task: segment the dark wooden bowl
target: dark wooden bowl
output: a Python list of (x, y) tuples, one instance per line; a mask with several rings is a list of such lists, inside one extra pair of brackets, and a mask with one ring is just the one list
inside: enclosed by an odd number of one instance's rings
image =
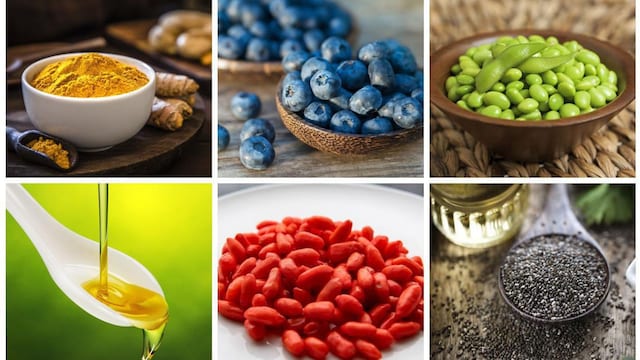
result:
[(284, 108), (281, 97), (282, 81), (278, 84), (276, 96), (276, 103), (277, 109), (285, 127), (297, 138), (306, 144), (321, 151), (341, 155), (347, 155), (364, 154), (381, 150), (416, 139), (423, 135), (423, 125), (410, 129), (404, 129), (391, 132), (386, 134), (374, 135), (351, 134), (339, 133), (311, 124), (298, 115)]
[[(628, 52), (615, 46), (587, 35), (545, 30), (508, 30), (477, 35), (459, 40), (436, 51), (430, 58), (431, 73), (430, 82), (430, 101), (456, 123), (482, 143), (491, 151), (511, 160), (533, 162), (553, 160), (567, 153), (575, 146), (580, 144), (622, 110), (635, 98), (635, 62), (633, 56)], [(506, 120), (489, 117), (463, 109), (447, 98), (444, 85), (451, 67), (468, 48), (493, 41), (500, 36), (530, 35), (537, 34), (545, 37), (553, 35), (561, 41), (576, 40), (586, 48), (596, 52), (607, 67), (618, 74), (619, 96), (606, 106), (589, 113), (569, 118), (550, 121), (520, 121)]]

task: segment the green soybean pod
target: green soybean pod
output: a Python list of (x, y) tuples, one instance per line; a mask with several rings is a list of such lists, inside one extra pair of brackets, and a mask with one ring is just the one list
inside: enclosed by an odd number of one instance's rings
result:
[(598, 55), (594, 52), (593, 52), (589, 50), (583, 49), (577, 52), (576, 59), (577, 60), (585, 64), (591, 64), (595, 66), (596, 66), (600, 63), (600, 59)]
[(557, 88), (559, 93), (566, 99), (571, 99), (575, 96), (576, 90), (572, 83), (565, 82), (560, 82)]
[(542, 78), (540, 75), (536, 74), (527, 74), (525, 78), (525, 82), (530, 86), (534, 85), (535, 84), (542, 84), (543, 82)]
[(604, 94), (599, 90), (597, 88), (593, 88), (588, 91), (590, 98), (590, 105), (594, 108), (598, 108), (604, 106), (606, 103), (606, 98)]
[(542, 119), (542, 115), (540, 111), (540, 110), (537, 109), (533, 111), (528, 113), (523, 114), (522, 117), (526, 120), (540, 120)]
[(473, 85), (461, 85), (457, 87), (456, 93), (460, 96), (462, 96), (473, 91), (474, 89)]
[(493, 58), (495, 58), (501, 54), (508, 46), (506, 43), (496, 43), (495, 45), (491, 47), (491, 50)]
[(577, 91), (574, 97), (574, 103), (581, 109), (585, 109), (591, 106), (590, 104), (591, 102), (591, 98), (590, 94), (586, 91), (580, 90), (582, 91)]
[(475, 108), (482, 106), (483, 102), (483, 95), (478, 93), (477, 91), (474, 91), (469, 94), (469, 96), (466, 100), (467, 103), (470, 107)]
[(511, 68), (506, 71), (504, 75), (502, 76), (501, 81), (505, 83), (510, 83), (521, 79), (523, 74), (521, 70), (517, 68)]
[(600, 86), (595, 87), (604, 94), (606, 100), (609, 101), (613, 100), (616, 96), (616, 92), (611, 89), (611, 88), (604, 86), (600, 85)]
[(557, 93), (557, 89), (553, 86), (548, 84), (541, 84), (542, 88), (547, 92), (549, 96), (553, 94)]
[(472, 110), (464, 100), (460, 100), (456, 102), (457, 105), (467, 110), (472, 111)]
[(558, 93), (557, 93), (555, 94), (554, 94), (549, 97), (548, 104), (550, 109), (555, 111), (559, 110), (564, 103), (564, 99), (563, 96)]
[(542, 75), (543, 83), (546, 84), (554, 86), (558, 83), (558, 77), (555, 72), (554, 72), (550, 70), (543, 72)]
[(483, 97), (483, 103), (488, 106), (493, 105), (499, 106), (501, 110), (505, 110), (509, 108), (511, 104), (508, 98), (505, 94), (498, 92), (494, 91), (490, 91), (485, 93)]
[(508, 88), (510, 89), (506, 89), (505, 94), (507, 96), (511, 103), (517, 105), (524, 100), (524, 98), (520, 93), (518, 89), (514, 88)]
[(545, 103), (548, 101), (549, 95), (543, 87), (539, 84), (534, 84), (530, 86), (529, 91), (530, 96), (534, 99), (540, 103)]
[(475, 83), (475, 79), (472, 76), (463, 74), (460, 74), (455, 77), (458, 84), (461, 85), (471, 85)]
[(460, 73), (462, 70), (461, 65), (457, 63), (453, 65), (450, 70), (452, 74), (456, 75)]
[(499, 117), (502, 111), (499, 106), (494, 105), (490, 105), (478, 111), (483, 115), (493, 117)]
[(515, 119), (515, 115), (511, 109), (506, 109), (500, 113), (499, 118), (511, 120)]
[(557, 56), (562, 55), (562, 53), (558, 48), (554, 47), (548, 47), (541, 52), (542, 57), (553, 57)]
[(535, 99), (531, 98), (526, 98), (517, 106), (518, 110), (522, 112), (523, 114), (527, 114), (537, 110), (539, 105), (539, 104)]
[(520, 90), (524, 88), (524, 83), (521, 81), (514, 81), (507, 84), (506, 89), (516, 88), (514, 89), (519, 90)]
[(525, 44), (518, 44), (510, 46), (506, 49), (492, 61), (482, 68), (476, 77), (476, 88), (481, 94), (487, 91), (498, 81), (499, 81), (507, 70), (518, 65), (534, 54), (542, 50), (548, 46), (544, 43), (530, 43)]
[(595, 66), (592, 64), (588, 64), (586, 65), (585, 66), (585, 75), (588, 76), (595, 76), (597, 75), (597, 71)]
[(538, 74), (555, 68), (562, 65), (566, 64), (573, 59), (574, 55), (573, 53), (569, 53), (571, 54), (560, 55), (552, 57), (532, 57), (528, 59), (519, 66), (519, 69), (525, 73), (534, 74)]
[(558, 111), (553, 110), (551, 111), (547, 111), (549, 112), (545, 113), (543, 118), (546, 120), (555, 120), (560, 119), (560, 115)]
[(498, 82), (494, 84), (491, 89), (493, 91), (502, 92), (502, 93), (506, 90), (506, 86), (502, 83), (500, 82)]
[(588, 90), (600, 84), (600, 79), (596, 76), (585, 76), (576, 86), (576, 90)]
[(565, 118), (579, 115), (580, 113), (580, 109), (576, 105), (571, 103), (567, 103), (562, 105), (559, 111), (561, 118)]
[(569, 77), (564, 73), (560, 72), (557, 72), (556, 75), (558, 79), (558, 83), (566, 82), (572, 84), (570, 85), (575, 85), (575, 82)]

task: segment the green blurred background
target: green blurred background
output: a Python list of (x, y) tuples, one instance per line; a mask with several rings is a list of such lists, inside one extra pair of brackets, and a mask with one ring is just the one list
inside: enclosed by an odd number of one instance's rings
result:
[[(109, 245), (133, 257), (145, 265), (158, 280), (162, 287), (169, 305), (170, 318), (163, 342), (154, 359), (211, 359), (211, 321), (212, 317), (211, 294), (212, 192), (210, 184), (109, 184)], [(80, 359), (140, 359), (142, 347), (142, 331), (136, 328), (117, 327), (97, 320), (78, 308), (54, 284), (33, 245), (11, 215), (7, 213), (6, 230), (6, 265), (7, 359), (63, 359), (67, 360)], [(88, 238), (98, 240), (98, 197), (96, 184), (24, 184), (25, 189), (55, 218), (70, 229)]]

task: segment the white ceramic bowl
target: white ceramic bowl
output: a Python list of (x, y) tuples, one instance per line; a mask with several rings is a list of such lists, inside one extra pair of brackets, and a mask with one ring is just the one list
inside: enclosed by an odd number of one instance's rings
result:
[(39, 130), (66, 140), (74, 144), (81, 151), (98, 151), (107, 149), (131, 138), (140, 131), (145, 124), (150, 114), (156, 87), (155, 71), (148, 65), (143, 62), (133, 58), (112, 54), (102, 54), (116, 59), (122, 62), (136, 67), (148, 77), (150, 81), (140, 88), (128, 93), (104, 97), (86, 98), (70, 97), (54, 95), (35, 89), (30, 83), (37, 74), (47, 65), (83, 53), (69, 53), (45, 58), (34, 63), (25, 69), (21, 78), (23, 97), (26, 110), (33, 125)]

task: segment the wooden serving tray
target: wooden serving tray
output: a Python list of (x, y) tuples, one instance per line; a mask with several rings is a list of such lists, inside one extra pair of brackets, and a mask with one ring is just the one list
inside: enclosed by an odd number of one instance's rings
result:
[(212, 73), (211, 66), (205, 66), (195, 61), (185, 59), (175, 56), (171, 56), (158, 52), (151, 47), (147, 40), (148, 31), (157, 23), (157, 19), (147, 19), (124, 22), (110, 25), (106, 29), (106, 35), (109, 39), (134, 49), (140, 51), (174, 71), (190, 76), (201, 82), (211, 82), (212, 78)]
[[(193, 115), (185, 121), (182, 128), (174, 132), (170, 132), (146, 126), (132, 138), (107, 150), (99, 152), (80, 152), (77, 167), (72, 171), (65, 173), (26, 161), (7, 149), (6, 164), (6, 176), (11, 177), (57, 176), (81, 176), (114, 175), (126, 176), (133, 175), (150, 175), (166, 169), (173, 162), (179, 158), (185, 145), (193, 141), (205, 122), (206, 116), (204, 110), (203, 100), (198, 98), (195, 106)], [(26, 111), (22, 110), (7, 114), (7, 125), (22, 131), (34, 128), (29, 119)]]

